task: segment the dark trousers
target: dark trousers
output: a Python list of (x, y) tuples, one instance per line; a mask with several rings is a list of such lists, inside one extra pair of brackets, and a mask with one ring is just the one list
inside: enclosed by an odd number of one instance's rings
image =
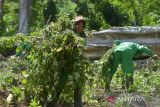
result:
[[(122, 82), (122, 89), (126, 89), (129, 90), (130, 86), (133, 85), (133, 75), (124, 74)], [(106, 92), (110, 91), (110, 83), (114, 74), (110, 73), (109, 72), (106, 79), (105, 90)]]
[(124, 88), (125, 86), (128, 91), (129, 87), (129, 86), (133, 84), (133, 71), (134, 71), (133, 67), (132, 58), (132, 54), (128, 54), (128, 52), (126, 51), (116, 51), (115, 53), (114, 51), (113, 57), (113, 61), (112, 61), (110, 69), (106, 76), (107, 76), (106, 78), (106, 82), (105, 89), (106, 91), (110, 91), (110, 83), (114, 74), (116, 73), (117, 69), (119, 64), (121, 64), (121, 67), (125, 76), (124, 75), (122, 85)]
[(82, 89), (78, 84), (77, 86), (74, 90), (74, 107), (83, 107), (82, 100)]

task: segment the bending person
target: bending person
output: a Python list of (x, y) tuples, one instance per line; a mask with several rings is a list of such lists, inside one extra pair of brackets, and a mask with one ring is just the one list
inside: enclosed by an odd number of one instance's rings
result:
[(155, 58), (159, 56), (155, 55), (153, 51), (147, 47), (142, 45), (136, 44), (138, 43), (128, 42), (122, 42), (118, 40), (114, 42), (115, 47), (113, 53), (113, 58), (111, 64), (110, 69), (107, 76), (106, 86), (105, 87), (106, 91), (110, 91), (110, 83), (112, 79), (113, 76), (117, 70), (118, 65), (121, 64), (122, 71), (124, 72), (125, 76), (125, 86), (128, 91), (129, 87), (129, 86), (133, 84), (133, 74), (134, 70), (133, 65), (133, 58), (140, 55), (145, 54), (146, 54), (150, 57), (153, 57), (154, 55)]

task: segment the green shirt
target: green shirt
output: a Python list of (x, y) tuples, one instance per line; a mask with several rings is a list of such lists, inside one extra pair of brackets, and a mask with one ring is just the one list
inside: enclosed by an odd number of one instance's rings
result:
[(85, 37), (87, 37), (85, 32), (84, 31), (82, 32), (77, 33), (79, 36), (85, 39), (87, 38)]
[(145, 46), (137, 44), (138, 43), (127, 42), (124, 42), (120, 43), (117, 47), (116, 45), (115, 51), (127, 51), (127, 52), (132, 54), (133, 56), (132, 57), (143, 54), (143, 53), (148, 55), (149, 56), (153, 56), (154, 54), (152, 50)]

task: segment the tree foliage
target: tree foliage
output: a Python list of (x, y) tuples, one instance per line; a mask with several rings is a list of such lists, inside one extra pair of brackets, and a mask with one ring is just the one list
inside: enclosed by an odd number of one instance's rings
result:
[[(55, 22), (62, 13), (64, 14), (68, 14), (69, 17), (72, 18), (77, 15), (82, 15), (86, 17), (87, 21), (87, 29), (92, 30), (99, 30), (106, 29), (113, 26), (134, 26), (153, 25), (159, 25), (159, 21), (160, 13), (158, 7), (159, 9), (159, 4), (160, 4), (158, 0), (151, 0), (153, 1), (147, 0), (128, 0), (130, 1), (122, 0), (98, 0), (100, 1), (95, 0), (91, 0), (87, 1), (83, 0), (70, 0), (66, 1), (62, 0), (39, 0), (37, 1), (32, 1), (31, 11), (30, 13), (29, 32), (35, 31), (39, 28), (41, 28), (49, 22)], [(18, 25), (20, 5), (18, 1), (16, 0), (12, 1), (8, 0), (5, 0), (3, 7), (4, 11), (3, 17), (4, 21), (1, 25), (2, 28), (3, 26), (3, 30), (1, 31), (1, 35), (9, 35), (16, 34), (18, 30), (17, 30), (19, 25)]]
[(81, 50), (79, 46), (82, 46), (84, 40), (77, 35), (71, 30), (72, 26), (71, 25), (71, 21), (68, 17), (63, 15), (56, 23), (52, 23), (44, 28), (43, 30), (38, 33), (36, 33), (29, 37), (20, 44), (20, 46), (16, 49), (17, 53), (16, 55), (20, 57), (25, 57), (28, 62), (26, 66), (29, 66), (28, 72), (27, 74), (29, 75), (27, 79), (26, 86), (27, 86), (26, 91), (26, 95), (29, 99), (33, 99), (35, 98), (43, 104), (48, 102), (51, 101), (73, 101), (73, 95), (69, 95), (74, 93), (73, 92), (73, 91), (77, 85), (81, 87), (83, 87), (86, 76), (85, 76), (88, 64), (88, 62), (82, 55)]

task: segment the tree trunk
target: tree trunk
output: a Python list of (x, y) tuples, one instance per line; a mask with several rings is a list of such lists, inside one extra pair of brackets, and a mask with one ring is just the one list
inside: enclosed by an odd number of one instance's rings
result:
[(31, 2), (33, 0), (20, 0), (20, 16), (19, 29), (19, 33), (24, 33), (22, 34), (27, 35), (28, 31), (29, 21), (30, 12)]
[(4, 0), (0, 0), (0, 20), (2, 23), (3, 19), (3, 4)]

